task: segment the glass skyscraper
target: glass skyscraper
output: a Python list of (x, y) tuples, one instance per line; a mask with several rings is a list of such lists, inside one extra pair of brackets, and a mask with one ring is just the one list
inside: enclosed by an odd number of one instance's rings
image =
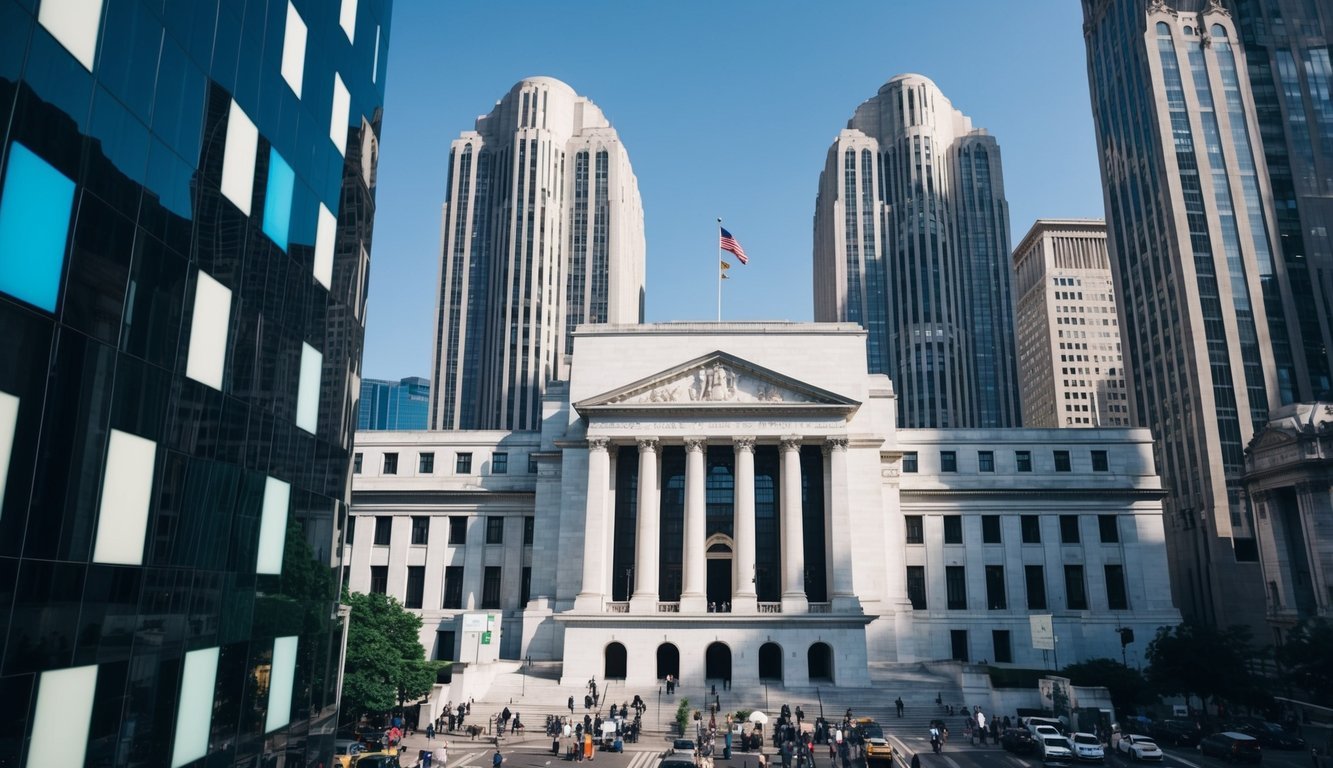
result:
[(173, 766), (259, 764), (312, 765), (331, 761), (343, 632), (337, 609), (339, 563), (361, 352), (390, 0), (0, 0), (0, 600), (0, 764)]
[(409, 377), (396, 381), (366, 379), (362, 381), (357, 430), (425, 430), (428, 426), (430, 381), (421, 377)]

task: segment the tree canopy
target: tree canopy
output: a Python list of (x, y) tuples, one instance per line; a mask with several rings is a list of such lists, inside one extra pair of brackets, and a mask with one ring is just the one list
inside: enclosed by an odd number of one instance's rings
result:
[(1255, 655), (1249, 630), (1242, 626), (1234, 626), (1224, 630), (1193, 624), (1182, 624), (1175, 627), (1161, 627), (1146, 649), (1148, 662), (1147, 679), (1159, 693), (1184, 695), (1188, 702), (1191, 696), (1198, 696), (1203, 704), (1209, 699), (1251, 704), (1262, 703), (1265, 697), (1264, 688), (1251, 671), (1248, 663)]
[(1101, 686), (1107, 688), (1117, 713), (1125, 714), (1133, 712), (1140, 706), (1151, 703), (1154, 699), (1146, 679), (1138, 670), (1126, 666), (1120, 661), (1108, 658), (1098, 658), (1067, 666), (1061, 671), (1061, 675), (1069, 678), (1072, 684), (1078, 686)]
[(356, 717), (365, 712), (383, 712), (427, 695), (436, 681), (438, 664), (425, 661), (425, 651), (418, 639), (421, 622), (420, 617), (405, 610), (396, 599), (382, 594), (363, 594), (344, 591), (343, 602), (351, 607), (342, 698), (343, 714)]
[(1321, 617), (1312, 621), (1299, 624), (1288, 633), (1285, 643), (1277, 649), (1275, 656), (1288, 683), (1304, 691), (1318, 704), (1333, 705), (1333, 625)]

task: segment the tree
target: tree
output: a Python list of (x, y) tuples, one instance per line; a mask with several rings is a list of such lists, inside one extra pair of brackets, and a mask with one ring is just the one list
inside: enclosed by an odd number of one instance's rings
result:
[(1175, 627), (1161, 627), (1146, 649), (1148, 662), (1147, 679), (1160, 693), (1185, 695), (1187, 706), (1192, 696), (1199, 696), (1202, 705), (1209, 699), (1255, 704), (1261, 702), (1265, 695), (1263, 687), (1255, 678), (1247, 663), (1256, 655), (1250, 643), (1250, 631), (1242, 625), (1223, 630), (1191, 624), (1182, 624)]
[(1061, 675), (1070, 679), (1071, 684), (1079, 686), (1101, 686), (1107, 688), (1117, 713), (1127, 714), (1136, 710), (1138, 706), (1151, 703), (1154, 698), (1144, 677), (1138, 670), (1128, 667), (1119, 661), (1108, 658), (1098, 658), (1067, 666), (1061, 671)]
[(383, 712), (428, 694), (436, 681), (438, 664), (426, 661), (424, 649), (418, 639), (422, 619), (403, 608), (396, 599), (382, 594), (349, 593), (345, 589), (342, 600), (351, 607), (348, 632), (346, 661), (342, 696), (344, 713), (355, 718), (366, 712)]
[(1333, 705), (1333, 625), (1321, 617), (1311, 621), (1303, 621), (1289, 632), (1285, 643), (1274, 654), (1287, 683), (1303, 690), (1319, 704)]

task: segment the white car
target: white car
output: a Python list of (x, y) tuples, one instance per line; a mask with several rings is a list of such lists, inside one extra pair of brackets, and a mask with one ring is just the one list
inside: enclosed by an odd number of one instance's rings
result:
[(1105, 752), (1102, 744), (1095, 734), (1083, 732), (1077, 732), (1068, 737), (1073, 747), (1075, 755), (1079, 761), (1100, 762), (1105, 761)]
[(1074, 758), (1071, 742), (1062, 735), (1038, 734), (1036, 738), (1042, 761), (1047, 762), (1072, 762)]
[(1146, 736), (1126, 734), (1122, 735), (1116, 749), (1134, 760), (1162, 761), (1164, 757), (1161, 750), (1152, 739)]
[(1054, 736), (1064, 738), (1064, 735), (1057, 729), (1054, 726), (1042, 724), (1029, 725), (1035, 737)]

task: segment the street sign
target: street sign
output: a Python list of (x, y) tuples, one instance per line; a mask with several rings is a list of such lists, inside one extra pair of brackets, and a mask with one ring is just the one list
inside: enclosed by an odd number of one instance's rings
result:
[(492, 635), (492, 631), (484, 631), (481, 635), (481, 643), (487, 645), (491, 644)]
[(1055, 646), (1052, 619), (1052, 615), (1047, 614), (1030, 615), (1030, 623), (1032, 639), (1032, 645), (1033, 649), (1054, 650)]

